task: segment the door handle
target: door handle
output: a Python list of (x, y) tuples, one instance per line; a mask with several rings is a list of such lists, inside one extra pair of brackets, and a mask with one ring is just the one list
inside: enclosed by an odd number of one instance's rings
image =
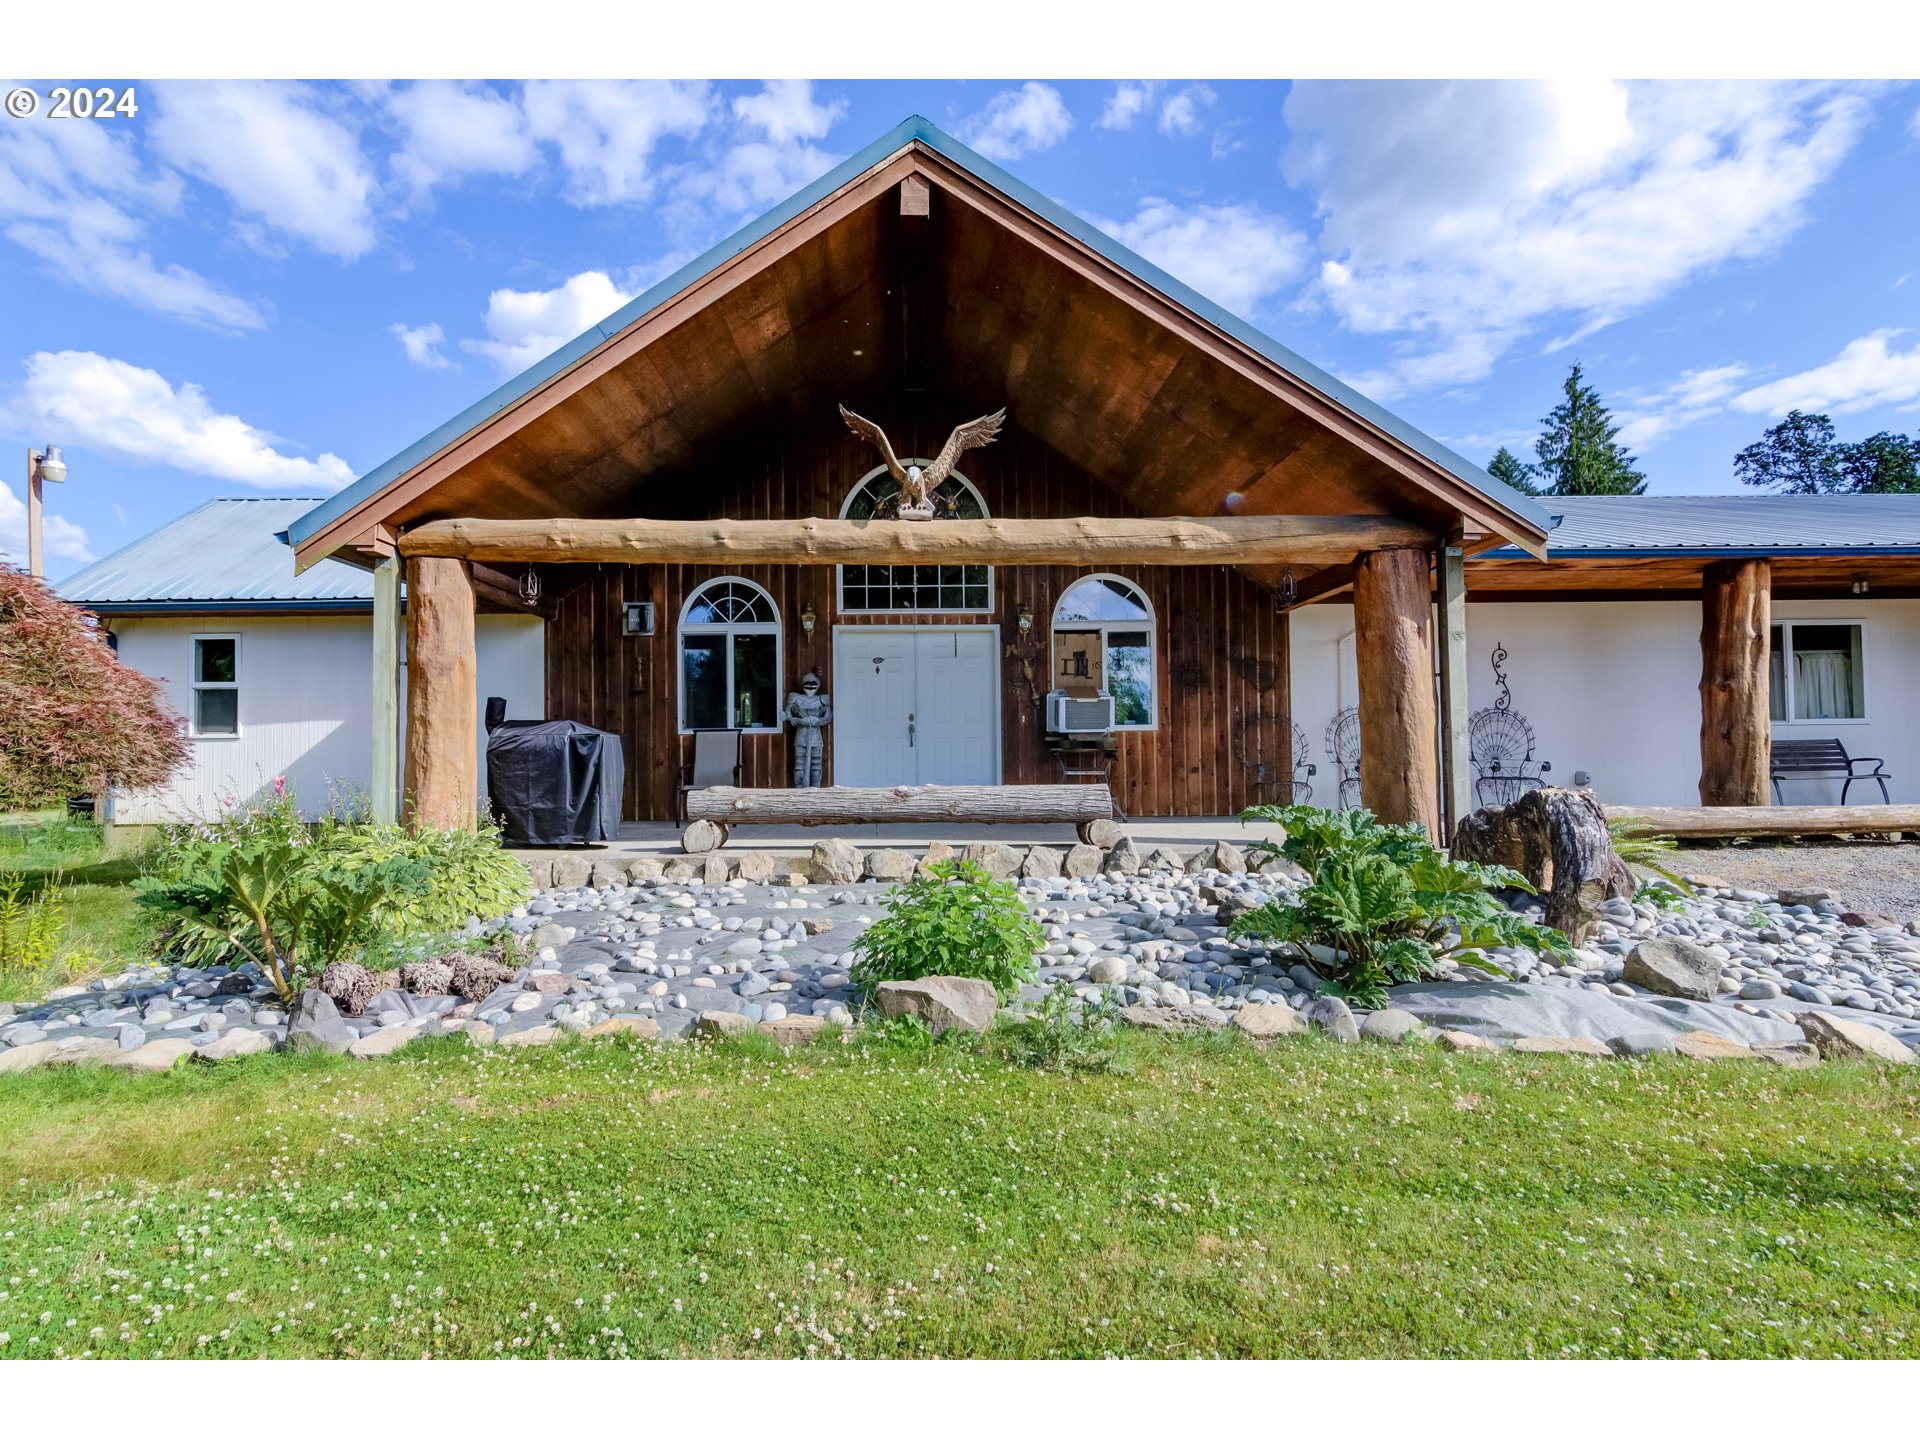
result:
[(913, 749), (915, 744), (916, 722), (916, 718), (914, 713), (910, 712), (908, 718), (908, 733), (909, 747)]

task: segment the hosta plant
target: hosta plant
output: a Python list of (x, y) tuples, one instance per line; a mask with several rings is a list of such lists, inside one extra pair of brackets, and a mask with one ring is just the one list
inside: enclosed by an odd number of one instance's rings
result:
[[(1331, 811), (1308, 806), (1256, 806), (1240, 818), (1277, 823), (1287, 831), (1284, 843), (1256, 842), (1251, 848), (1264, 855), (1282, 854), (1312, 877), (1291, 904), (1276, 899), (1233, 920), (1231, 934), (1288, 944), (1339, 993), (1368, 1006), (1382, 1006), (1389, 986), (1435, 978), (1446, 958), (1494, 974), (1502, 974), (1474, 952), (1492, 946), (1517, 946), (1563, 954), (1571, 950), (1564, 934), (1515, 915), (1490, 891), (1506, 887), (1532, 891), (1524, 878), (1509, 868), (1454, 861), (1435, 848), (1419, 826), (1382, 824), (1366, 809)], [(1306, 948), (1311, 944), (1332, 953), (1331, 960)]]
[(976, 862), (955, 859), (937, 862), (925, 872), (890, 891), (887, 914), (870, 926), (854, 945), (858, 956), (851, 973), (857, 992), (868, 998), (882, 981), (950, 976), (987, 980), (1004, 999), (1035, 974), (1035, 956), (1044, 941), (1013, 884), (995, 879)]

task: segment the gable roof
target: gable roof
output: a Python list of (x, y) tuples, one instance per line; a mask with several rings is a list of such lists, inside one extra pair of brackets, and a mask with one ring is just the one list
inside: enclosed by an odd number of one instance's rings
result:
[[(1551, 542), (1553, 556), (1561, 560), (1578, 556), (1782, 556), (1800, 554), (1861, 555), (1920, 554), (1920, 494), (1812, 495), (1738, 494), (1711, 496), (1551, 496), (1540, 500), (1556, 517)], [(1530, 559), (1518, 547), (1504, 546), (1485, 552), (1481, 559)]]
[(62, 598), (101, 613), (205, 611), (212, 607), (317, 611), (367, 609), (374, 587), (370, 573), (338, 560), (325, 560), (296, 574), (293, 555), (275, 534), (312, 508), (315, 497), (279, 498), (225, 497), (213, 499), (74, 574), (56, 588)]
[[(1095, 227), (996, 166), (919, 116), (903, 122), (784, 202), (655, 285), (608, 317), (288, 525), (285, 539), (306, 554), (312, 542), (412, 472), (551, 383), (682, 294), (893, 157), (920, 146), (1090, 250), (1111, 265), (1267, 362), (1294, 383), (1326, 400), (1484, 500), (1522, 534), (1546, 531), (1547, 515), (1533, 499), (1491, 478), (1486, 472), (1158, 268)], [(344, 542), (345, 534), (327, 536), (323, 551)]]

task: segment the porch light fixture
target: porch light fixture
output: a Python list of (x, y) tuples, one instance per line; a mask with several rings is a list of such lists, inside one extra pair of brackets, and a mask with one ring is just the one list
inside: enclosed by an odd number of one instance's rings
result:
[(800, 622), (804, 632), (810, 639), (814, 635), (817, 621), (817, 616), (812, 606), (808, 604), (800, 614)]
[(1034, 614), (1029, 606), (1023, 605), (1018, 609), (1017, 622), (1017, 627), (1020, 634), (1025, 635), (1031, 631), (1034, 621)]
[(38, 471), (43, 480), (54, 483), (62, 483), (67, 479), (68, 468), (63, 459), (60, 446), (48, 445), (38, 463)]
[(28, 449), (28, 575), (35, 577), (42, 576), (42, 482), (60, 483), (65, 481), (68, 471), (59, 447), (49, 444), (43, 453)]
[(1864, 579), (1856, 579), (1853, 583), (1852, 592), (1857, 595), (1864, 595), (1868, 593), (1869, 589), (1869, 582)]
[(1297, 597), (1297, 582), (1292, 569), (1289, 567), (1284, 570), (1275, 588), (1276, 609), (1284, 611), (1292, 607)]
[(541, 593), (540, 579), (535, 569), (530, 565), (519, 580), (518, 591), (525, 605), (532, 606), (537, 604)]

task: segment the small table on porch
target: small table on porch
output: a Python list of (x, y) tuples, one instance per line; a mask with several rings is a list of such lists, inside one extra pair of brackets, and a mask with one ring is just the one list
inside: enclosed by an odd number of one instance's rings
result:
[[(1049, 735), (1045, 743), (1059, 765), (1062, 778), (1069, 781), (1099, 780), (1112, 792), (1111, 774), (1117, 755), (1117, 737), (1111, 733), (1083, 735)], [(1116, 797), (1113, 807), (1115, 817), (1123, 821), (1129, 819)]]

